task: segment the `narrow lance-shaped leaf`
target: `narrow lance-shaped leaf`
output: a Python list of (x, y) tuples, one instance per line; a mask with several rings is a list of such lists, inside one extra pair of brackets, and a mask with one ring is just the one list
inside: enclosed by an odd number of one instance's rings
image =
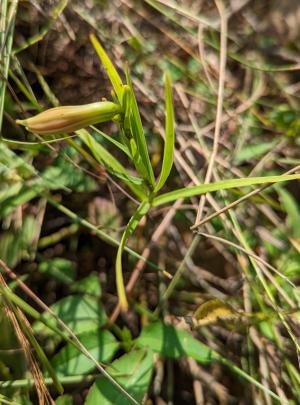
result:
[(124, 144), (120, 142), (113, 137), (108, 135), (102, 131), (97, 128), (93, 126), (90, 127), (94, 130), (92, 131), (94, 131), (109, 142), (115, 146), (124, 153), (130, 158), (131, 157), (130, 154), (128, 147)]
[(129, 86), (124, 84), (123, 89), (123, 96), (122, 103), (123, 119), (119, 122), (121, 141), (122, 139), (123, 144), (127, 146), (129, 154), (129, 156), (133, 161), (133, 157), (130, 144), (131, 133), (130, 128), (130, 124), (131, 102), (131, 90)]
[(267, 176), (261, 177), (240, 178), (236, 179), (225, 180), (213, 183), (207, 184), (203, 184), (191, 187), (179, 189), (168, 193), (163, 194), (154, 198), (152, 202), (152, 206), (158, 206), (175, 201), (180, 198), (187, 198), (211, 192), (228, 189), (262, 184), (275, 183), (280, 182), (300, 179), (300, 174), (295, 174), (293, 175)]
[[(137, 169), (140, 173), (149, 183), (153, 188), (154, 184), (154, 176), (148, 153), (147, 149), (142, 125), (131, 83), (128, 73), (127, 74), (127, 82), (130, 88), (132, 101), (131, 103), (130, 124), (131, 130), (137, 149), (138, 153), (135, 157), (134, 162)], [(108, 75), (120, 104), (123, 105), (123, 100), (125, 85), (124, 87), (120, 77), (112, 62), (106, 53), (104, 49), (96, 37), (91, 33), (90, 38), (92, 43)]]
[(96, 159), (108, 169), (108, 171), (122, 179), (141, 201), (144, 199), (145, 195), (142, 189), (143, 180), (136, 177), (130, 175), (121, 163), (112, 155), (99, 143), (90, 135), (88, 131), (85, 130), (76, 131), (82, 141), (88, 146)]
[(147, 179), (152, 188), (154, 187), (155, 181), (153, 171), (150, 160), (148, 152), (142, 123), (136, 100), (133, 89), (132, 84), (129, 73), (127, 68), (126, 75), (126, 80), (131, 92), (131, 104), (130, 123), (130, 127), (131, 133), (136, 144), (137, 150), (138, 152), (137, 159), (140, 158), (140, 161), (136, 160), (135, 164), (139, 171), (143, 171), (141, 174)]
[(94, 48), (96, 51), (104, 67), (111, 82), (120, 104), (122, 104), (123, 90), (123, 84), (121, 78), (118, 73), (110, 59), (102, 46), (99, 41), (94, 34), (90, 34), (90, 39)]
[(173, 162), (174, 143), (175, 139), (174, 128), (174, 111), (173, 106), (171, 84), (171, 80), (170, 76), (167, 71), (164, 78), (165, 82), (165, 89), (166, 111), (166, 117), (165, 140), (164, 151), (162, 167), (159, 180), (154, 190), (156, 193), (162, 188), (166, 181), (169, 175), (172, 168)]
[(123, 277), (122, 264), (122, 254), (124, 250), (126, 242), (130, 236), (134, 231), (140, 222), (142, 218), (146, 215), (150, 208), (149, 201), (143, 201), (129, 221), (123, 234), (120, 243), (117, 254), (116, 263), (116, 283), (120, 306), (123, 311), (127, 311), (128, 305), (124, 283)]

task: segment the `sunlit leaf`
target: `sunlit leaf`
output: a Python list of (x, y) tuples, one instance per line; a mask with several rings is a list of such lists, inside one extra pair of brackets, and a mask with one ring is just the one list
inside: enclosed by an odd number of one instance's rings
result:
[[(83, 374), (89, 372), (95, 368), (95, 364), (77, 349), (71, 344), (69, 343), (55, 355), (51, 362), (54, 369), (58, 376), (66, 376)], [(93, 357), (100, 362), (104, 363), (110, 361), (110, 360), (119, 347), (119, 343), (111, 333), (107, 331), (96, 330), (79, 335), (78, 337), (81, 342)]]
[(129, 120), (131, 135), (135, 141), (137, 148), (138, 154), (135, 160), (135, 164), (138, 170), (142, 170), (142, 174), (148, 181), (150, 186), (154, 187), (155, 180), (147, 148), (144, 131), (139, 111), (132, 84), (130, 76), (127, 69), (126, 74), (127, 84), (130, 90), (130, 113)]
[[(70, 295), (58, 301), (50, 307), (54, 313), (56, 315), (76, 334), (95, 330), (102, 326), (106, 323), (106, 315), (103, 307), (96, 297), (94, 297), (87, 295), (81, 295)], [(34, 329), (37, 332), (44, 332), (48, 334), (54, 334), (40, 322), (35, 324)], [(42, 315), (50, 324), (56, 325), (56, 322), (48, 312)]]
[(269, 176), (261, 177), (257, 177), (241, 178), (226, 180), (208, 184), (203, 184), (191, 187), (184, 188), (175, 190), (171, 192), (163, 194), (154, 198), (152, 204), (153, 206), (157, 206), (175, 201), (180, 198), (187, 198), (203, 194), (220, 190), (224, 190), (234, 188), (250, 186), (262, 184), (275, 183), (300, 179), (300, 174), (295, 174), (293, 175)]
[(174, 114), (172, 96), (170, 75), (167, 72), (165, 75), (165, 88), (166, 110), (166, 118), (165, 141), (163, 159), (162, 167), (160, 177), (158, 182), (155, 187), (155, 192), (157, 192), (162, 188), (166, 181), (170, 173), (173, 163), (173, 154), (175, 137), (174, 128)]
[(139, 347), (147, 347), (155, 352), (159, 352), (162, 356), (176, 359), (185, 356), (189, 356), (202, 363), (208, 363), (217, 358), (218, 357), (214, 357), (214, 352), (207, 346), (196, 339), (187, 331), (178, 329), (171, 325), (165, 324), (161, 322), (157, 322), (143, 328), (141, 334), (136, 342)]
[(123, 90), (122, 86), (123, 86), (121, 78), (118, 73), (110, 59), (102, 46), (99, 41), (94, 34), (90, 34), (90, 39), (103, 65), (110, 80), (120, 103), (121, 105), (122, 103)]
[[(151, 379), (154, 362), (153, 361), (153, 353), (148, 350), (137, 350), (124, 355), (117, 360), (115, 360), (107, 370), (124, 388), (128, 393), (132, 395), (139, 404), (147, 391)], [(91, 388), (85, 402), (85, 405), (131, 405), (131, 402), (126, 398), (106, 379), (99, 376)]]

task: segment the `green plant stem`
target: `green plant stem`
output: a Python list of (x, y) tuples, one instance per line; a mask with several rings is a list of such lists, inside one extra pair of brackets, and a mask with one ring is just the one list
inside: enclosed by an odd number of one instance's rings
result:
[(57, 243), (63, 239), (69, 236), (73, 235), (77, 233), (79, 229), (79, 225), (77, 224), (71, 224), (70, 226), (63, 228), (56, 232), (44, 237), (40, 238), (38, 242), (38, 248), (41, 249), (48, 247), (48, 246), (53, 245)]
[(132, 234), (142, 219), (148, 212), (150, 208), (150, 203), (145, 199), (140, 205), (134, 214), (129, 221), (123, 234), (120, 242), (117, 254), (116, 261), (116, 282), (118, 295), (120, 306), (122, 310), (127, 311), (128, 305), (125, 288), (123, 277), (122, 266), (122, 256), (126, 243), (128, 239)]
[[(21, 388), (30, 387), (30, 388), (34, 386), (35, 382), (33, 379), (29, 378), (30, 379), (24, 379), (8, 381), (0, 381), (0, 388), (4, 389), (5, 388)], [(72, 376), (68, 376), (60, 377), (60, 384), (65, 385), (78, 384), (82, 382), (89, 382), (94, 380), (96, 376), (94, 375), (74, 375)], [(44, 381), (46, 385), (53, 385), (53, 380), (50, 378), (45, 378)]]

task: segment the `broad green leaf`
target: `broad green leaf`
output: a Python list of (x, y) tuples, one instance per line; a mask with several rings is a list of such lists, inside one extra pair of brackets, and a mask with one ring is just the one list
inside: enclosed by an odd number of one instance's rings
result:
[(154, 207), (157, 206), (175, 201), (180, 198), (187, 198), (200, 195), (205, 193), (234, 188), (243, 187), (262, 184), (275, 183), (300, 179), (300, 174), (295, 174), (293, 175), (270, 176), (260, 177), (254, 177), (225, 180), (213, 183), (207, 184), (203, 184), (191, 187), (179, 189), (168, 193), (163, 194), (153, 199), (152, 204)]
[(287, 215), (287, 220), (286, 220), (288, 228), (291, 232), (292, 236), (296, 238), (300, 238), (300, 207), (295, 198), (286, 190), (282, 188), (278, 188), (277, 191), (279, 194), (282, 204), (284, 207), (286, 211)]
[(56, 160), (43, 171), (42, 176), (51, 185), (54, 181), (58, 188), (62, 188), (67, 187), (77, 192), (91, 192), (97, 190), (97, 183), (92, 177), (87, 175), (84, 171), (78, 170), (78, 167), (74, 166), (68, 159), (76, 160), (77, 152), (74, 148), (68, 145), (64, 148)]
[(90, 149), (94, 156), (100, 163), (106, 167), (109, 172), (118, 177), (122, 179), (135, 194), (141, 200), (146, 196), (142, 190), (143, 180), (133, 176), (129, 175), (127, 171), (119, 161), (112, 155), (99, 143), (85, 130), (81, 130), (77, 132), (80, 138)]
[[(51, 362), (51, 364), (58, 376), (68, 376), (88, 373), (95, 368), (95, 364), (77, 349), (69, 343), (55, 355)], [(111, 359), (119, 347), (119, 343), (111, 333), (107, 331), (96, 330), (88, 333), (81, 334), (78, 337), (81, 342), (93, 357), (100, 362), (106, 363), (111, 360)]]
[[(139, 404), (147, 391), (151, 379), (154, 362), (153, 361), (153, 353), (148, 350), (137, 350), (124, 355), (117, 360), (115, 360), (107, 370), (115, 378), (117, 382), (121, 384), (128, 393), (132, 395)], [(131, 405), (131, 402), (126, 398), (106, 379), (99, 376), (91, 388), (85, 402), (85, 405)]]
[(67, 284), (71, 284), (74, 282), (76, 275), (76, 271), (74, 267), (74, 263), (69, 260), (62, 258), (56, 257), (58, 258), (53, 258), (49, 260), (44, 261), (39, 264), (38, 269), (41, 272), (63, 283)]
[(110, 59), (102, 46), (99, 41), (94, 34), (90, 34), (90, 39), (102, 63), (111, 82), (115, 92), (121, 105), (122, 105), (123, 89), (123, 84), (121, 78), (118, 73)]
[(230, 360), (220, 355), (193, 337), (189, 332), (175, 328), (173, 325), (167, 325), (161, 322), (157, 322), (144, 327), (140, 336), (136, 341), (137, 346), (151, 349), (152, 351), (157, 352), (166, 357), (176, 359), (184, 356), (188, 356), (203, 364), (209, 363), (213, 361), (217, 361), (225, 365), (235, 373), (260, 389), (266, 392), (278, 400), (279, 398), (274, 392), (265, 387), (254, 378), (238, 367)]
[(239, 163), (253, 159), (258, 159), (262, 156), (269, 152), (278, 143), (277, 139), (275, 142), (267, 142), (263, 143), (263, 142), (251, 145), (247, 145), (242, 148), (238, 153), (235, 158), (235, 162)]
[[(104, 325), (107, 319), (103, 306), (99, 302), (97, 298), (85, 295), (70, 295), (58, 301), (50, 307), (55, 314), (76, 334), (77, 334), (89, 331), (93, 331)], [(37, 332), (44, 332), (48, 334), (54, 334), (40, 322), (35, 324), (34, 329)], [(56, 325), (56, 322), (49, 313), (44, 313), (43, 318), (50, 324)]]
[(143, 171), (142, 175), (148, 180), (150, 186), (154, 188), (155, 182), (154, 176), (147, 148), (145, 136), (143, 127), (138, 107), (133, 88), (130, 76), (127, 69), (126, 74), (127, 83), (129, 87), (131, 96), (130, 111), (130, 129), (132, 137), (135, 141), (138, 152), (138, 158), (141, 160), (135, 159), (135, 164), (138, 170), (142, 170)]
[(73, 405), (73, 399), (71, 395), (66, 394), (66, 395), (59, 396), (55, 401), (55, 405)]
[(83, 293), (87, 294), (92, 295), (98, 298), (101, 298), (102, 292), (100, 283), (99, 274), (95, 272), (94, 272), (87, 276), (88, 277), (82, 279), (75, 283), (71, 286), (71, 290), (72, 292)]
[(176, 359), (185, 356), (191, 357), (201, 363), (209, 363), (218, 358), (210, 348), (196, 339), (188, 332), (184, 330), (177, 329), (172, 325), (168, 325), (161, 322), (157, 322), (144, 327), (139, 337), (136, 341), (138, 347), (150, 348), (152, 351), (160, 353), (164, 357)]
[(126, 296), (125, 288), (124, 284), (122, 268), (122, 255), (127, 241), (130, 236), (134, 231), (143, 217), (146, 215), (150, 208), (148, 201), (143, 201), (129, 221), (123, 234), (120, 243), (117, 254), (116, 263), (116, 283), (119, 301), (122, 310), (126, 311), (128, 308), (128, 304)]
[(165, 88), (166, 110), (166, 118), (165, 139), (165, 143), (164, 150), (162, 167), (160, 177), (158, 182), (155, 187), (154, 192), (158, 192), (162, 188), (166, 181), (169, 175), (172, 168), (173, 162), (174, 143), (175, 139), (174, 126), (174, 114), (172, 97), (171, 82), (170, 76), (166, 71), (165, 78)]

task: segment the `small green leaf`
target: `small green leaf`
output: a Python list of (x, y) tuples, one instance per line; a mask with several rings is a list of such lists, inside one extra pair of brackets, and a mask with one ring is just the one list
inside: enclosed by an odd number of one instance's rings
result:
[(175, 139), (174, 126), (174, 114), (172, 96), (170, 75), (167, 72), (165, 75), (165, 88), (166, 110), (166, 119), (165, 138), (165, 142), (163, 160), (161, 172), (159, 180), (155, 187), (154, 192), (158, 192), (162, 188), (166, 181), (169, 175), (172, 168), (173, 162), (174, 143)]
[[(141, 402), (147, 390), (150, 383), (154, 363), (153, 362), (153, 354), (151, 351), (139, 350), (137, 351), (133, 351), (125, 355), (113, 362), (107, 370), (112, 376), (115, 376), (116, 381), (122, 385), (126, 391), (134, 397), (139, 404)], [(106, 379), (99, 376), (91, 388), (85, 402), (85, 405), (131, 405), (131, 402), (126, 398)]]
[(225, 180), (213, 183), (207, 184), (203, 184), (191, 187), (179, 189), (173, 191), (168, 193), (163, 194), (153, 199), (152, 204), (154, 207), (157, 206), (175, 201), (180, 198), (187, 198), (216, 191), (234, 188), (250, 186), (262, 184), (275, 183), (300, 179), (300, 174), (295, 174), (293, 175), (270, 176), (260, 177), (254, 177)]
[(213, 361), (217, 361), (227, 366), (237, 374), (263, 391), (269, 393), (274, 399), (281, 400), (275, 393), (261, 384), (254, 378), (238, 367), (232, 362), (211, 349), (207, 346), (197, 340), (186, 331), (177, 329), (172, 325), (167, 325), (161, 322), (156, 322), (145, 327), (136, 342), (139, 347), (145, 347), (157, 352), (166, 357), (176, 359), (185, 356), (191, 357), (200, 363), (209, 363)]
[(157, 322), (144, 327), (141, 334), (136, 342), (139, 347), (149, 348), (155, 352), (159, 353), (164, 357), (176, 359), (184, 356), (188, 356), (202, 363), (209, 363), (218, 358), (210, 348), (199, 341), (186, 331), (177, 329), (174, 326), (165, 324), (161, 322)]
[[(83, 354), (73, 345), (69, 343), (55, 355), (51, 362), (54, 369), (58, 376), (68, 376), (88, 373), (96, 367), (93, 361), (92, 361)], [(78, 337), (81, 342), (93, 357), (100, 362), (109, 362), (119, 347), (119, 343), (111, 333), (107, 331), (96, 330), (88, 333), (81, 334)]]

